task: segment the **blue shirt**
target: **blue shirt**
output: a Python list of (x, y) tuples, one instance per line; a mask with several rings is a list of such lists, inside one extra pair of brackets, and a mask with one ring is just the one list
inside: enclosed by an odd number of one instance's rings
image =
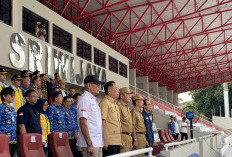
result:
[(71, 110), (73, 114), (73, 118), (75, 119), (75, 123), (77, 124), (75, 124), (77, 127), (77, 131), (79, 127), (78, 128), (77, 117), (77, 107), (74, 105), (72, 105), (70, 109)]
[(16, 115), (15, 110), (11, 105), (11, 108), (7, 107), (4, 103), (0, 104), (0, 134), (4, 134), (8, 135), (10, 143), (11, 142), (16, 142), (17, 140), (17, 136), (16, 132), (17, 128), (16, 123)]
[(175, 123), (170, 121), (168, 124), (168, 129), (172, 131), (170, 132), (173, 134), (175, 134)]
[(49, 119), (50, 125), (50, 130), (51, 132), (60, 131), (65, 131), (65, 109), (63, 107), (54, 105), (50, 105), (47, 110), (47, 112), (46, 110)]
[(142, 115), (144, 119), (144, 123), (146, 128), (146, 140), (149, 142), (154, 142), (154, 134), (152, 128), (152, 120), (149, 114), (143, 110)]
[(77, 118), (76, 117), (71, 109), (67, 110), (68, 109), (64, 109), (65, 111), (65, 130), (68, 134), (69, 137), (74, 137), (75, 132), (79, 131), (78, 130), (77, 122)]

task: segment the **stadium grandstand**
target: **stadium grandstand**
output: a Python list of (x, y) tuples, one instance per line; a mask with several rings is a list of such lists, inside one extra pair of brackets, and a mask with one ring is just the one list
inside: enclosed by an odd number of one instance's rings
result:
[[(154, 145), (140, 149), (136, 149), (137, 144), (133, 144), (133, 148), (126, 152), (110, 154), (114, 157), (144, 156), (181, 157), (232, 157), (232, 129), (227, 126), (232, 121), (230, 117), (214, 117), (215, 124), (196, 114), (192, 120), (186, 115), (190, 112), (178, 106), (178, 94), (211, 86), (226, 83), (232, 80), (231, 66), (232, 52), (232, 0), (226, 0), (0, 0), (0, 46), (1, 50), (0, 65), (0, 87), (1, 92), (0, 117), (0, 156), (28, 156), (33, 157), (42, 156), (67, 157), (78, 156), (94, 156), (88, 147), (95, 146), (95, 142), (85, 136), (81, 121), (83, 117), (89, 120), (85, 113), (81, 116), (77, 114), (87, 111), (83, 108), (79, 109), (83, 100), (90, 89), (92, 83), (98, 87), (100, 92), (92, 95), (91, 100), (97, 98), (92, 103), (98, 104), (93, 115), (99, 112), (103, 122), (94, 124), (101, 127), (103, 153), (106, 157), (105, 140), (105, 128), (109, 130), (114, 128), (107, 127), (107, 115), (105, 118), (105, 107), (103, 102), (109, 94), (107, 88), (113, 88), (116, 83), (120, 93), (119, 99), (125, 86), (129, 95), (133, 92), (132, 102), (127, 103), (133, 113), (137, 100), (149, 100), (152, 106), (152, 110), (150, 114), (154, 139)], [(186, 132), (190, 138), (185, 140), (175, 139), (169, 127), (173, 117), (177, 119), (176, 123), (180, 123), (187, 116), (187, 122)], [(24, 119), (19, 119), (26, 115), (25, 106), (33, 102), (31, 95), (34, 91), (39, 99), (35, 104), (36, 108), (27, 109), (27, 113), (34, 111), (35, 116)], [(25, 119), (30, 119), (35, 127), (33, 118), (40, 115), (40, 131), (29, 131), (26, 125), (32, 125)], [(45, 113), (52, 126), (45, 136), (41, 116)], [(146, 136), (147, 132), (133, 131), (129, 133), (120, 131), (120, 134), (129, 135), (133, 142), (137, 142), (135, 136), (139, 134)], [(55, 113), (65, 113), (57, 118), (57, 127), (54, 119), (49, 116)], [(84, 140), (86, 151), (78, 144), (78, 140)], [(54, 129), (61, 128), (61, 123), (67, 123), (65, 130)], [(68, 108), (68, 98), (72, 99), (73, 106)], [(11, 114), (9, 121), (4, 114), (10, 110)], [(17, 115), (7, 106), (8, 102), (16, 111)], [(119, 113), (119, 109), (114, 109), (111, 114)], [(14, 100), (7, 99), (8, 95), (14, 96)], [(106, 86), (110, 81), (114, 81), (113, 85)], [(58, 98), (60, 93), (62, 97), (61, 104)], [(75, 116), (68, 119), (68, 113)], [(39, 102), (43, 103), (39, 110)], [(74, 105), (76, 111), (71, 111)], [(43, 106), (47, 106), (44, 112)], [(21, 84), (16, 84), (22, 80)], [(5, 132), (10, 130), (10, 134)]]

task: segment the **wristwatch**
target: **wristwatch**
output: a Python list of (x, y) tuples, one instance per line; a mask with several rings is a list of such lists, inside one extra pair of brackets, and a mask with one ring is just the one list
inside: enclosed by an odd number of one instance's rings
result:
[(87, 144), (89, 146), (93, 145), (92, 144), (92, 141), (88, 141)]

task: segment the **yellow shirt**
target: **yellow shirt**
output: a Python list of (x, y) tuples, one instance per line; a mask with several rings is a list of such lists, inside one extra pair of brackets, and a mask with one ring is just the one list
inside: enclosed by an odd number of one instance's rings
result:
[(102, 119), (106, 121), (106, 134), (108, 145), (121, 145), (121, 129), (120, 118), (120, 114), (118, 106), (115, 102), (115, 100), (109, 96), (106, 95), (102, 100), (99, 105), (101, 110)]
[(119, 108), (120, 114), (121, 130), (121, 132), (125, 132), (130, 133), (132, 132), (132, 119), (129, 107), (127, 106), (129, 105), (124, 102), (120, 100), (119, 99), (117, 103)]
[(144, 126), (144, 121), (143, 117), (141, 113), (141, 109), (137, 107), (136, 107), (131, 111), (132, 119), (132, 123), (135, 127), (135, 131), (138, 132), (144, 132), (145, 134), (146, 130), (145, 125)]
[(50, 125), (48, 117), (42, 114), (40, 114), (40, 120), (42, 131), (42, 133), (45, 143), (47, 143), (48, 136), (50, 133)]

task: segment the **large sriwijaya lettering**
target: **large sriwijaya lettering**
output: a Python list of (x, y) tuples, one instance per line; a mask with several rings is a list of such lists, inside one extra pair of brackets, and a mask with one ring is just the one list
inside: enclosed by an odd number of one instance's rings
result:
[[(44, 72), (47, 74), (52, 75), (57, 72), (59, 73), (63, 80), (76, 84), (80, 85), (83, 83), (84, 77), (90, 74), (94, 74), (98, 76), (102, 81), (106, 82), (106, 72), (105, 70), (90, 63), (86, 63), (82, 60), (75, 59), (75, 57), (69, 55), (47, 45), (45, 45), (44, 52), (42, 45), (38, 42), (28, 38), (28, 69), (31, 71), (39, 70), (42, 74)], [(27, 46), (26, 40), (22, 35), (18, 33), (11, 34), (10, 42), (13, 52), (10, 52), (9, 57), (11, 63), (13, 67), (20, 69), (24, 67), (25, 63), (26, 56), (24, 50), (22, 46)], [(76, 69), (80, 72), (75, 73)], [(52, 63), (54, 68), (52, 70)]]
[(15, 53), (11, 53), (9, 54), (10, 60), (13, 66), (18, 68), (22, 68), (24, 66), (25, 62), (25, 54), (21, 46), (26, 46), (26, 42), (24, 38), (21, 34), (17, 33), (15, 33), (11, 35), (10, 42), (12, 49), (16, 52), (19, 57), (18, 58), (20, 59), (17, 59), (16, 55)]

